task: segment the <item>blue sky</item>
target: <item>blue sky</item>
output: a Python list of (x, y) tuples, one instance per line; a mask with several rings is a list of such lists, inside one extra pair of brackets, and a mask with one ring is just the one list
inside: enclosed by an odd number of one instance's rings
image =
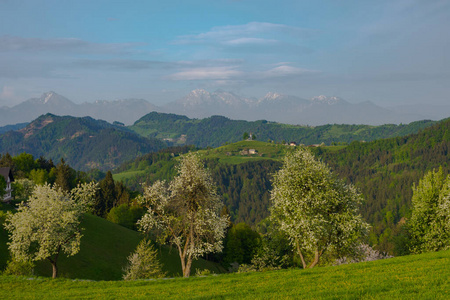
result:
[(338, 96), (352, 102), (370, 101), (383, 106), (412, 103), (448, 104), (450, 92), (450, 1), (429, 0), (425, 1), (346, 1), (342, 0), (318, 1), (211, 0), (207, 1), (83, 1), (0, 0), (0, 106), (10, 106), (52, 90), (78, 103), (104, 99), (142, 98), (159, 105), (175, 100), (197, 88), (213, 91), (220, 89), (234, 92), (243, 96), (260, 97), (269, 92), (274, 92), (308, 98), (319, 95)]

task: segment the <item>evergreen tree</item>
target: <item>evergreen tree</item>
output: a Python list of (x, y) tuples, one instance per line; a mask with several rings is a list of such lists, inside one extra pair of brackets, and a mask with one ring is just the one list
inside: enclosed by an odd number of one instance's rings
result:
[(117, 197), (115, 185), (112, 175), (111, 171), (108, 171), (104, 179), (99, 182), (99, 189), (97, 193), (94, 208), (94, 213), (101, 217), (105, 217), (114, 205), (116, 203)]
[(60, 162), (56, 167), (56, 174), (55, 185), (59, 186), (62, 190), (67, 191), (65, 192), (70, 191), (73, 186), (73, 173), (69, 165), (65, 163), (64, 159), (62, 157)]

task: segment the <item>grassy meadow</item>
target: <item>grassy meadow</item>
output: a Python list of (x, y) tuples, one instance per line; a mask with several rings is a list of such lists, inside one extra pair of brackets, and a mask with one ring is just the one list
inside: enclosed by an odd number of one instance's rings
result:
[(321, 267), (309, 270), (293, 269), (264, 272), (214, 275), (205, 277), (177, 278), (131, 281), (85, 281), (65, 279), (33, 278), (6, 276), (0, 276), (0, 298), (9, 299), (51, 299), (72, 298), (83, 299), (94, 298), (111, 299), (120, 298), (133, 299), (140, 298), (163, 299), (208, 299), (212, 298), (235, 299), (286, 299), (290, 298), (311, 299), (450, 299), (450, 251), (439, 252), (407, 256), (371, 262), (329, 267)]

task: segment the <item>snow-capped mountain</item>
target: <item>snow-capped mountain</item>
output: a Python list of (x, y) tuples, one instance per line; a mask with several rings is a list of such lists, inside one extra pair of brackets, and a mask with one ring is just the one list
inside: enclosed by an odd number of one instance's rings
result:
[(331, 105), (338, 104), (344, 104), (348, 103), (344, 100), (338, 97), (332, 96), (334, 97), (329, 97), (322, 95), (318, 96), (314, 96), (316, 97), (311, 98), (311, 102), (316, 103)]
[(6, 107), (0, 108), (0, 126), (15, 124), (25, 122), (29, 122), (44, 114), (49, 113), (62, 116), (67, 115), (78, 117), (90, 116), (96, 119), (101, 119), (110, 122), (118, 121), (127, 124), (132, 124), (133, 122), (149, 112), (157, 110), (157, 107), (145, 100), (139, 99), (130, 99), (110, 101), (100, 100), (93, 103), (88, 103), (76, 104), (64, 97), (54, 92), (50, 91), (37, 98), (30, 99), (10, 108)]
[(282, 123), (295, 124), (321, 125), (330, 123), (347, 124), (364, 124), (377, 125), (389, 123), (408, 123), (412, 121), (427, 118), (418, 114), (405, 114), (384, 108), (369, 102), (364, 102), (353, 104), (339, 97), (319, 95), (308, 100), (299, 97), (270, 92), (260, 99), (241, 97), (233, 93), (221, 91), (221, 90), (211, 93), (202, 89), (191, 92), (182, 98), (165, 106), (164, 111), (185, 115), (192, 118), (202, 118), (214, 115), (222, 115), (234, 119), (242, 119), (251, 121), (263, 119)]
[[(233, 119), (239, 119), (252, 121), (259, 120), (266, 120), (289, 124), (313, 125), (334, 124), (358, 124), (379, 125), (389, 123), (407, 123), (418, 120), (427, 119), (441, 120), (429, 111), (423, 114), (411, 110), (389, 109), (378, 106), (370, 102), (351, 103), (341, 98), (321, 95), (308, 99), (271, 92), (260, 98), (242, 97), (234, 93), (220, 90), (213, 92), (209, 92), (203, 89), (197, 89), (192, 91), (185, 96), (162, 107), (156, 106), (143, 99), (99, 100), (92, 103), (75, 104), (66, 98), (54, 92), (44, 93), (41, 97), (30, 99), (12, 108), (4, 107), (0, 108), (0, 126), (9, 125), (30, 121), (45, 113), (52, 113), (58, 115), (68, 115), (80, 117), (87, 116), (108, 121), (109, 122), (118, 121), (127, 125), (132, 124), (141, 117), (152, 111), (180, 114), (193, 118), (203, 118), (215, 115), (221, 115)], [(446, 114), (441, 109), (439, 116)], [(446, 116), (450, 115), (449, 110)]]

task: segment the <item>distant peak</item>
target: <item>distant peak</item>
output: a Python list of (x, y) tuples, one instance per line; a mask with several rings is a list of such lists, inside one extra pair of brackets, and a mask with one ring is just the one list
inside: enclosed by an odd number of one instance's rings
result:
[(191, 92), (191, 93), (189, 94), (198, 96), (201, 95), (206, 95), (210, 93), (203, 89), (196, 89), (192, 91)]
[(273, 92), (269, 92), (263, 97), (266, 99), (274, 100), (279, 98), (283, 96), (284, 95)]
[(329, 97), (328, 97), (324, 95), (318, 95), (320, 96), (316, 96), (312, 98), (311, 97), (311, 101), (316, 102), (329, 104), (333, 104), (337, 103), (344, 102), (341, 98), (335, 96)]
[(50, 92), (43, 93), (41, 97), (34, 100), (35, 101), (42, 104), (46, 104), (63, 103), (69, 103), (71, 104), (72, 102), (66, 98), (58, 94), (53, 91), (48, 91)]
[(54, 94), (54, 92), (53, 91), (49, 91), (51, 92), (44, 93), (42, 97), (43, 99), (44, 97), (43, 102), (44, 104), (48, 102)]

